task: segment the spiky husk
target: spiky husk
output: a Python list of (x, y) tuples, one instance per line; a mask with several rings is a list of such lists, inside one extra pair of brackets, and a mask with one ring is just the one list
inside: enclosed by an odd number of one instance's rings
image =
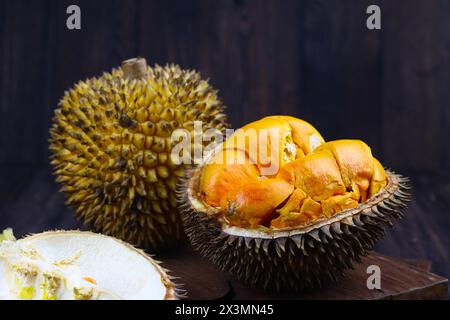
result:
[(176, 205), (175, 187), (188, 165), (175, 165), (170, 157), (172, 132), (178, 128), (193, 130), (194, 120), (202, 121), (204, 130), (212, 128), (222, 131), (228, 126), (224, 108), (215, 90), (194, 71), (184, 70), (174, 64), (163, 67), (147, 68), (147, 74), (142, 78), (125, 77), (121, 68), (77, 84), (65, 94), (56, 110), (50, 134), (51, 161), (57, 181), (61, 184), (69, 205), (75, 209), (77, 217), (84, 221), (88, 228), (122, 239), (135, 245), (155, 251), (175, 246), (184, 236), (181, 220)]
[(387, 170), (389, 184), (375, 196), (355, 208), (341, 212), (329, 219), (304, 228), (268, 232), (263, 234), (245, 234), (246, 230), (229, 232), (223, 229), (213, 212), (207, 213), (209, 209), (205, 207), (206, 211), (198, 209), (196, 191), (201, 168), (191, 171), (179, 189), (179, 204), (183, 212), (182, 216), (184, 221), (186, 234), (195, 248), (205, 257), (215, 264), (221, 269), (248, 286), (277, 291), (297, 291), (320, 287), (329, 281), (335, 281), (341, 276), (373, 248), (374, 244), (384, 236), (384, 225), (392, 225), (392, 220), (403, 216), (403, 212), (410, 199), (410, 188), (409, 179)]

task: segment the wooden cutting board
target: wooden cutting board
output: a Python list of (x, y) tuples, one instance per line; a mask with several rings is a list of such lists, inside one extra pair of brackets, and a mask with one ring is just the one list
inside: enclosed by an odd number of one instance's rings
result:
[[(429, 271), (431, 264), (424, 260), (409, 261), (390, 258), (374, 252), (364, 258), (361, 264), (355, 265), (355, 269), (348, 272), (346, 276), (336, 283), (321, 289), (298, 294), (286, 293), (273, 293), (249, 288), (234, 280), (200, 257), (188, 244), (181, 250), (156, 257), (164, 262), (163, 265), (172, 271), (172, 275), (179, 277), (178, 282), (183, 284), (189, 299), (342, 299), (445, 299), (448, 294), (448, 280)], [(381, 290), (369, 290), (366, 285), (368, 276), (366, 268), (370, 265), (378, 265), (381, 270)]]

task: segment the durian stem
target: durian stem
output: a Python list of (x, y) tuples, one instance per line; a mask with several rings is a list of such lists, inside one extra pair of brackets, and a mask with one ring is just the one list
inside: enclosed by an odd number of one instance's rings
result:
[(121, 65), (125, 77), (131, 80), (135, 79), (139, 80), (145, 77), (147, 73), (147, 63), (145, 58), (137, 57), (138, 58), (134, 58), (123, 61)]

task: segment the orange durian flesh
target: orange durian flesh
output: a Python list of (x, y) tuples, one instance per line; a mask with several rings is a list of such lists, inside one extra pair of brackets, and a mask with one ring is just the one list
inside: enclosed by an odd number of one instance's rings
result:
[(333, 153), (333, 155), (337, 162), (339, 167), (342, 179), (347, 190), (356, 192), (361, 198), (361, 202), (364, 202), (367, 198), (368, 189), (373, 172), (373, 158), (370, 148), (363, 142), (359, 140), (337, 140), (333, 141), (327, 142), (316, 149), (315, 152), (319, 152), (327, 150)]
[(274, 210), (290, 196), (295, 187), (282, 179), (275, 179), (263, 179), (249, 183), (240, 188), (232, 190), (223, 197), (220, 204), (225, 213), (225, 217), (231, 225), (254, 228), (264, 223)]
[[(224, 150), (216, 158), (227, 156), (228, 160), (221, 163), (208, 163), (203, 169), (200, 183), (201, 191), (205, 201), (212, 206), (219, 207), (224, 213), (225, 219), (230, 225), (253, 228), (261, 225), (279, 228), (298, 226), (312, 223), (320, 217), (330, 217), (341, 211), (353, 208), (378, 192), (387, 185), (387, 177), (381, 164), (372, 156), (370, 148), (363, 142), (358, 140), (338, 140), (325, 143), (322, 137), (315, 128), (305, 121), (288, 116), (270, 116), (246, 125), (232, 135), (224, 144)], [(276, 170), (269, 174), (263, 170), (274, 166)], [(275, 140), (270, 139), (271, 130), (276, 130)], [(245, 159), (244, 163), (235, 163), (236, 158)], [(249, 160), (248, 154), (252, 154), (252, 161)], [(261, 133), (269, 133), (269, 139), (266, 134)]]
[(300, 211), (302, 203), (308, 196), (303, 190), (299, 189), (295, 189), (284, 206), (278, 210), (277, 211), (282, 215), (286, 215), (291, 212)]
[(325, 142), (321, 135), (312, 125), (305, 121), (291, 116), (271, 116), (264, 119), (281, 119), (287, 122), (291, 126), (293, 140), (296, 145), (298, 145), (304, 155), (311, 153), (315, 148), (321, 145)]
[(260, 174), (264, 176), (273, 177), (277, 174), (279, 169), (287, 163), (295, 159), (296, 155), (295, 145), (292, 141), (292, 134), (290, 124), (283, 119), (271, 118), (263, 118), (263, 119), (250, 123), (239, 129), (224, 142), (225, 148), (240, 149), (244, 150), (249, 154), (253, 156), (257, 165), (260, 170)]
[(312, 220), (316, 220), (322, 213), (322, 209), (321, 204), (317, 202), (308, 197), (309, 198), (305, 199), (300, 210), (300, 212), (304, 214), (309, 216)]
[(321, 202), (323, 214), (328, 218), (341, 211), (353, 208), (359, 204), (357, 200), (355, 200), (355, 193), (349, 192), (343, 195), (337, 195), (330, 197), (326, 199)]
[(218, 152), (207, 165), (203, 168), (200, 180), (200, 189), (204, 200), (211, 206), (219, 206), (222, 198), (230, 191), (243, 186), (259, 177), (259, 172), (257, 166), (251, 162), (245, 152), (241, 150), (230, 150), (226, 149)]
[(379, 191), (387, 185), (387, 177), (384, 169), (380, 162), (375, 158), (373, 158), (373, 162), (374, 166), (373, 169), (373, 173), (369, 188), (369, 197), (371, 197), (378, 193)]
[(320, 203), (317, 202), (308, 197), (305, 192), (300, 189), (295, 189), (294, 191), (286, 203), (281, 209), (277, 210), (279, 216), (271, 221), (271, 227), (276, 228), (281, 228), (299, 226), (307, 224), (315, 220), (321, 216), (322, 210)]
[(316, 152), (306, 155), (303, 159), (298, 159), (288, 164), (281, 169), (278, 177), (282, 178), (292, 183), (293, 182), (296, 188), (300, 188), (315, 201), (320, 201), (328, 198), (336, 194), (344, 194), (346, 190), (345, 186), (341, 178), (341, 174), (338, 166), (331, 152), (325, 150), (320, 152)]

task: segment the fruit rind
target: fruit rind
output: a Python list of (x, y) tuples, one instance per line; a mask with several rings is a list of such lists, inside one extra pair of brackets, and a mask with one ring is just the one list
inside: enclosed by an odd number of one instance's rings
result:
[(94, 236), (105, 237), (111, 239), (115, 241), (129, 249), (137, 253), (150, 263), (161, 275), (161, 280), (167, 289), (166, 294), (164, 300), (177, 300), (181, 298), (187, 297), (187, 292), (183, 288), (183, 284), (173, 282), (178, 278), (171, 275), (171, 271), (167, 269), (162, 266), (162, 262), (158, 260), (152, 255), (147, 254), (144, 250), (140, 249), (129, 243), (120, 239), (88, 231), (70, 230), (71, 231), (63, 230), (57, 230), (55, 231), (48, 231), (41, 233), (35, 234), (31, 234), (23, 239), (33, 240), (37, 237), (49, 237), (57, 235), (62, 232), (65, 235), (78, 235), (83, 234), (83, 236), (96, 235)]
[[(85, 300), (98, 299), (100, 294), (107, 295), (106, 299), (124, 299), (115, 293), (101, 287), (106, 284), (108, 289), (113, 289), (112, 283), (127, 296), (126, 291), (135, 288), (131, 293), (139, 299), (147, 299), (153, 297), (151, 282), (145, 281), (145, 288), (143, 282), (135, 279), (131, 283), (121, 277), (110, 278), (114, 273), (112, 265), (105, 266), (112, 270), (105, 270), (105, 276), (99, 265), (98, 269), (93, 268), (91, 260), (86, 260), (89, 256), (95, 260), (102, 248), (109, 248), (115, 255), (124, 254), (128, 261), (135, 261), (135, 268), (147, 272), (160, 281), (158, 294), (166, 300), (178, 299), (185, 296), (185, 292), (179, 285), (174, 283), (173, 278), (166, 269), (161, 266), (159, 261), (155, 260), (144, 252), (121, 240), (99, 234), (73, 230), (75, 231), (52, 231), (31, 235), (16, 241), (10, 241), (2, 248), (3, 256), (3, 272), (6, 272), (11, 263), (23, 261), (28, 262), (36, 271), (35, 281), (29, 285), (39, 286), (39, 296), (35, 296), (36, 291), (30, 291), (34, 286), (24, 286), (18, 293), (18, 298), (25, 299), (30, 299), (34, 298), (46, 300), (65, 299)], [(89, 277), (79, 278), (84, 273), (93, 273), (102, 280), (101, 284)], [(120, 268), (126, 267), (121, 259), (113, 258), (114, 263)], [(25, 253), (31, 250), (32, 255), (17, 255), (17, 250), (22, 248), (26, 251), (19, 251)], [(141, 297), (135, 295), (139, 292), (144, 292)], [(79, 270), (78, 262), (83, 266)], [(65, 258), (67, 254), (71, 256), (67, 259)], [(72, 287), (73, 291), (72, 299), (71, 297)]]

